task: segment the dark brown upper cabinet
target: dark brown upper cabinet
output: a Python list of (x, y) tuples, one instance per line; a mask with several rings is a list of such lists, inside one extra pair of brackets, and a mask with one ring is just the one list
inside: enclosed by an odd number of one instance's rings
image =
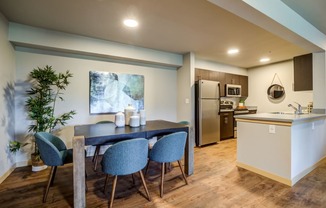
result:
[(220, 96), (222, 97), (226, 96), (225, 93), (225, 88), (226, 82), (225, 78), (226, 74), (227, 73), (219, 72), (219, 76), (220, 88)]
[(220, 93), (221, 97), (225, 97), (225, 85), (228, 84), (232, 84), (241, 85), (241, 91), (242, 97), (248, 97), (248, 76), (244, 76), (240, 75), (232, 74), (221, 72), (214, 71), (201, 69), (196, 69), (195, 72), (195, 81), (201, 80), (206, 80), (219, 81), (220, 83)]
[(313, 73), (312, 66), (313, 68), (312, 54), (305, 54), (307, 55), (298, 56), (293, 58), (294, 68), (294, 91), (302, 91), (313, 90)]
[(239, 75), (239, 79), (240, 83), (239, 83), (241, 86), (241, 97), (248, 97), (249, 93), (248, 92), (248, 76)]
[(232, 74), (226, 73), (225, 77), (226, 83), (227, 84), (232, 84), (239, 85), (240, 83), (239, 75)]

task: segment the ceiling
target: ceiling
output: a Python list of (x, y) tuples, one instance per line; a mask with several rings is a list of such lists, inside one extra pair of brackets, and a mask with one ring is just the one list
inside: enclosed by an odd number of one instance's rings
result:
[[(260, 58), (267, 56), (272, 60), (268, 63), (273, 63), (291, 59), (296, 56), (312, 52), (302, 48), (263, 29), (220, 7), (205, 0), (75, 0), (23, 0), (0, 0), (0, 11), (9, 21), (58, 31), (143, 47), (181, 54), (194, 51), (196, 58), (247, 68), (263, 65), (259, 62)], [(281, 0), (326, 35), (326, 16), (322, 9), (326, 7), (326, 1), (322, 0), (309, 1), (305, 0)], [(133, 17), (139, 20), (139, 28), (123, 28), (122, 20), (127, 17)], [(230, 56), (225, 52), (232, 47), (240, 48), (240, 53), (234, 56)]]

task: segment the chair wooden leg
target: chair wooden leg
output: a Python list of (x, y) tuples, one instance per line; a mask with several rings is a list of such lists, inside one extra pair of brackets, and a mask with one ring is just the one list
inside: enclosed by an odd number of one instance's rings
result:
[(85, 171), (85, 191), (88, 192), (87, 179), (88, 175), (87, 174), (86, 168)]
[(169, 162), (165, 164), (165, 173), (167, 173), (172, 170), (172, 164), (173, 163)]
[(46, 189), (43, 196), (43, 203), (47, 202), (46, 201), (50, 186), (51, 186), (51, 183), (53, 183), (57, 167), (58, 166), (52, 166), (51, 168), (51, 172), (49, 177)]
[(108, 193), (107, 192), (107, 187), (109, 176), (107, 173), (104, 186), (104, 194)]
[(53, 166), (55, 167), (54, 170), (51, 169), (51, 173), (53, 171), (53, 175), (52, 173), (53, 177), (51, 179), (50, 185), (52, 188), (54, 181), (54, 179), (56, 174), (57, 166)]
[(161, 199), (163, 196), (163, 192), (164, 188), (163, 190), (164, 179), (165, 165), (165, 163), (162, 163), (161, 172), (161, 179), (160, 194)]
[(188, 185), (188, 182), (185, 175), (184, 171), (182, 167), (181, 162), (182, 161), (178, 160), (178, 163), (181, 171), (184, 179), (187, 185)]
[(98, 170), (97, 169), (98, 158), (100, 150), (100, 146), (96, 146), (96, 148), (93, 158), (94, 162), (93, 160), (94, 164), (94, 171)]
[(113, 204), (113, 203), (115, 192), (117, 180), (118, 175), (117, 177), (117, 174), (114, 178), (112, 189), (111, 197), (110, 202), (110, 208), (112, 208)]
[(95, 161), (97, 153), (99, 149), (99, 146), (96, 146), (96, 149), (95, 149), (92, 161), (93, 163)]
[(133, 185), (135, 185), (135, 181), (134, 174), (131, 174), (133, 183)]
[(148, 160), (148, 161), (145, 172), (145, 177), (147, 175), (148, 167), (149, 169), (150, 160)]
[(151, 201), (151, 198), (148, 190), (147, 187), (143, 174), (141, 170), (139, 171), (142, 182), (144, 187), (149, 201)]

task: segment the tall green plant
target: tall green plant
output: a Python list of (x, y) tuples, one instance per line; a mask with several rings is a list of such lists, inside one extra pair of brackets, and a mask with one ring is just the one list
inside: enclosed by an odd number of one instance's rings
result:
[[(62, 93), (70, 83), (68, 80), (72, 77), (72, 73), (68, 71), (64, 73), (57, 73), (51, 68), (53, 67), (48, 65), (43, 68), (35, 68), (30, 72), (29, 76), (31, 80), (32, 87), (26, 91), (29, 97), (26, 101), (25, 105), (28, 112), (28, 117), (35, 122), (29, 126), (28, 131), (36, 133), (37, 132), (50, 132), (58, 125), (65, 125), (69, 119), (70, 119), (77, 113), (73, 110), (62, 114), (58, 116), (55, 115), (55, 109), (57, 100), (64, 101)], [(38, 154), (38, 150), (35, 144), (34, 154)]]

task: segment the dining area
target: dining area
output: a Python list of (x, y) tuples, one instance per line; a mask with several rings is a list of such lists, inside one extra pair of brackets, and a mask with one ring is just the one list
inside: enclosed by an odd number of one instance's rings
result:
[[(93, 200), (87, 200), (88, 192), (92, 189), (88, 184), (88, 178), (99, 174), (105, 178), (105, 180), (102, 185), (102, 191), (107, 197), (109, 207), (114, 207), (114, 201), (116, 190), (124, 192), (130, 189), (128, 184), (126, 188), (119, 181), (129, 177), (144, 198), (151, 202), (151, 194), (147, 188), (148, 180), (154, 167), (159, 169), (159, 174), (156, 180), (150, 182), (158, 183), (159, 197), (164, 198), (164, 192), (169, 192), (169, 188), (164, 188), (164, 177), (173, 169), (179, 169), (179, 176), (185, 181), (181, 187), (188, 184), (187, 177), (193, 173), (193, 161), (190, 156), (194, 148), (190, 148), (188, 124), (178, 123), (162, 120), (152, 120), (143, 125), (136, 128), (128, 126), (118, 127), (112, 122), (100, 122), (95, 124), (77, 125), (74, 127), (73, 150), (58, 145), (58, 154), (62, 159), (62, 163), (55, 164), (50, 161), (54, 159), (44, 160), (45, 164), (51, 167), (50, 176), (43, 195), (43, 200), (44, 206), (47, 202), (47, 197), (51, 190), (53, 184), (57, 166), (64, 166), (69, 155), (72, 154), (68, 163), (72, 163), (73, 193), (73, 207), (92, 207)], [(49, 147), (56, 147), (59, 141), (54, 141), (54, 136), (48, 133), (37, 133), (35, 136), (42, 158), (52, 157), (54, 153), (49, 154)], [(104, 144), (111, 144), (101, 156), (95, 151), (96, 160), (86, 157), (85, 146), (94, 146), (99, 147)], [(156, 138), (157, 140), (154, 145), (149, 145), (149, 139)], [(40, 141), (52, 144), (43, 145)], [(142, 187), (137, 187), (137, 184), (142, 184)], [(99, 163), (94, 167), (94, 162)], [(172, 161), (176, 164), (171, 165)]]
[[(144, 174), (151, 201), (148, 201), (145, 190), (138, 173), (134, 174), (135, 184), (131, 175), (119, 176), (114, 197), (113, 207), (133, 208), (150, 207), (247, 207), (259, 206), (277, 208), (286, 207), (302, 208), (307, 207), (323, 207), (325, 200), (324, 194), (325, 190), (324, 184), (326, 172), (326, 165), (324, 161), (319, 167), (301, 179), (293, 188), (242, 168), (236, 166), (237, 139), (229, 139), (216, 144), (207, 146), (203, 148), (194, 147), (194, 174), (187, 178), (188, 186), (183, 178), (177, 163), (172, 163), (171, 167), (165, 175), (164, 182), (164, 197), (160, 197), (161, 164), (151, 163), (145, 176)], [(17, 208), (36, 207), (75, 207), (74, 201), (73, 174), (73, 163), (58, 167), (55, 181), (48, 194), (46, 203), (41, 202), (51, 168), (37, 172), (31, 172), (29, 166), (17, 168), (0, 186), (0, 204), (2, 208), (13, 207)], [(85, 193), (86, 207), (108, 207), (113, 183), (114, 176), (110, 176), (107, 188), (108, 192), (103, 193), (106, 175), (101, 169), (100, 162), (97, 171), (94, 171), (93, 156), (85, 158), (85, 163), (87, 191)]]

